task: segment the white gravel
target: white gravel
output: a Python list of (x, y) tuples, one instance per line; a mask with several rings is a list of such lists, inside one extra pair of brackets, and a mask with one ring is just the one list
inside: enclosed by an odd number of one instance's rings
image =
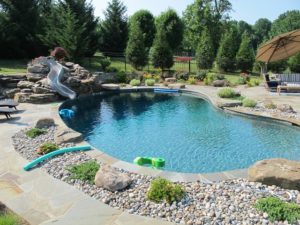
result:
[[(171, 205), (165, 202), (160, 204), (153, 203), (146, 198), (146, 194), (150, 184), (152, 177), (131, 173), (121, 170), (120, 171), (126, 173), (132, 178), (133, 182), (129, 188), (120, 192), (111, 192), (79, 180), (70, 179), (70, 174), (66, 169), (66, 167), (91, 160), (89, 156), (82, 152), (61, 155), (44, 162), (40, 166), (46, 171), (54, 177), (72, 185), (94, 198), (107, 204), (114, 208), (124, 210), (132, 214), (136, 214), (144, 216), (156, 217), (177, 223), (198, 224), (287, 224), (287, 221), (271, 223), (266, 213), (258, 212), (253, 206), (257, 199), (262, 197), (276, 195), (284, 200), (294, 202), (300, 199), (300, 195), (298, 191), (285, 190), (274, 186), (268, 186), (252, 182), (242, 179), (212, 183), (203, 183), (199, 182), (181, 183), (186, 192), (186, 196), (180, 201)], [(25, 158), (31, 160), (39, 156), (36, 153), (36, 148), (46, 141), (53, 141), (54, 127), (48, 129), (48, 133), (40, 136), (33, 139), (26, 137), (24, 129), (13, 136), (13, 141), (15, 149)], [(61, 147), (70, 146), (70, 145), (59, 146)], [(300, 224), (299, 220), (296, 224)]]

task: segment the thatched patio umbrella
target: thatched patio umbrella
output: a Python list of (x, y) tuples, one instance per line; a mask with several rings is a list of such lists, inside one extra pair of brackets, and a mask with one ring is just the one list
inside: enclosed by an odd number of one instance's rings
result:
[(270, 62), (278, 61), (289, 58), (290, 57), (300, 52), (300, 29), (298, 29), (293, 31), (279, 35), (275, 37), (271, 40), (269, 41), (259, 48), (256, 56), (256, 60), (259, 61), (265, 62), (266, 64)]

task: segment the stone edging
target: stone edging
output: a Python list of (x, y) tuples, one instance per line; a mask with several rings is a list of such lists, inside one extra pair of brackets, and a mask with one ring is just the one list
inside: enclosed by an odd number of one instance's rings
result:
[[(178, 172), (157, 170), (145, 167), (140, 166), (120, 160), (111, 156), (95, 148), (93, 150), (85, 152), (90, 156), (96, 159), (101, 162), (120, 169), (135, 173), (152, 176), (159, 176), (170, 180), (176, 182), (190, 182), (199, 181), (208, 183), (211, 182), (216, 182), (224, 180), (236, 179), (241, 178), (247, 178), (247, 169), (249, 168), (235, 170), (218, 172), (214, 173), (203, 173), (199, 174), (193, 173), (182, 173)], [(190, 94), (194, 96), (202, 98), (211, 103), (211, 104), (215, 109), (220, 110), (226, 113), (239, 114), (237, 115), (244, 116), (261, 117), (270, 119), (274, 121), (289, 122), (287, 123), (300, 126), (300, 122), (290, 121), (286, 119), (260, 115), (257, 113), (243, 111), (235, 108), (234, 109), (220, 106), (220, 103), (218, 102), (210, 96), (198, 90), (181, 90), (181, 93)], [(77, 132), (66, 126), (59, 116), (58, 112), (60, 105), (58, 105), (52, 108), (52, 114), (56, 124), (64, 129), (72, 130), (72, 132)], [(122, 92), (144, 90), (153, 90), (155, 87), (135, 87), (133, 88), (122, 88), (120, 91)], [(90, 145), (90, 144), (84, 141), (79, 144)]]

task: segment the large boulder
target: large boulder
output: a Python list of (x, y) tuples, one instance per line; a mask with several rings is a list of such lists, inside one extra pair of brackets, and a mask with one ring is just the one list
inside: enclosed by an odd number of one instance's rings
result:
[(293, 108), (291, 108), (293, 107), (287, 104), (281, 104), (277, 106), (277, 109), (282, 112), (289, 113), (294, 113), (295, 112)]
[(17, 87), (23, 89), (28, 88), (32, 88), (34, 84), (33, 82), (27, 81), (20, 81), (17, 85)]
[(29, 98), (28, 103), (32, 103), (39, 104), (48, 103), (58, 101), (58, 96), (55, 94), (50, 93), (48, 94), (33, 94), (29, 96)]
[(130, 177), (126, 174), (118, 171), (109, 166), (105, 165), (98, 170), (98, 171), (95, 177), (95, 185), (113, 192), (118, 191), (124, 189), (130, 185), (132, 181)]
[(212, 85), (215, 87), (222, 87), (226, 86), (226, 84), (225, 80), (217, 80), (213, 81)]
[(55, 132), (54, 135), (54, 139), (56, 143), (60, 145), (60, 144), (67, 143), (77, 143), (83, 141), (83, 137), (82, 134), (79, 133), (69, 129), (58, 128)]
[(36, 82), (46, 77), (47, 75), (48, 74), (36, 73), (27, 73), (27, 74), (26, 76), (28, 81)]
[(45, 128), (47, 128), (55, 125), (54, 119), (53, 118), (45, 117), (43, 118), (41, 118), (36, 122), (35, 127), (40, 129)]
[(175, 83), (176, 82), (176, 78), (172, 77), (168, 78), (167, 79), (166, 77), (165, 82), (171, 83)]
[(43, 87), (33, 87), (32, 89), (34, 93), (39, 94), (44, 94), (54, 92), (52, 91), (54, 90)]
[(16, 93), (14, 97), (14, 100), (20, 103), (25, 103), (29, 101), (29, 96), (30, 98), (31, 93), (24, 93), (18, 92), (20, 93)]
[(15, 94), (19, 92), (20, 92), (20, 88), (16, 88), (12, 89), (9, 89), (4, 91), (4, 95), (9, 98), (14, 98)]
[(40, 80), (35, 83), (42, 86), (49, 86), (48, 79), (46, 78), (44, 78)]
[(172, 84), (168, 84), (168, 87), (172, 89), (180, 89), (185, 88), (185, 84), (181, 83), (176, 83)]
[(40, 64), (33, 64), (35, 65), (30, 65), (27, 67), (27, 71), (30, 73), (35, 73), (48, 74), (50, 70), (51, 69), (47, 66), (44, 66)]
[(120, 88), (121, 87), (117, 84), (102, 84), (101, 87), (106, 90), (119, 90)]
[(248, 177), (250, 181), (259, 182), (268, 185), (276, 185), (287, 189), (300, 190), (300, 162), (296, 161), (286, 160), (288, 159), (274, 158), (276, 159), (271, 159), (259, 161), (252, 166), (248, 170)]
[(67, 86), (74, 87), (79, 87), (81, 83), (80, 79), (73, 77), (68, 77), (68, 79), (63, 83), (66, 84)]

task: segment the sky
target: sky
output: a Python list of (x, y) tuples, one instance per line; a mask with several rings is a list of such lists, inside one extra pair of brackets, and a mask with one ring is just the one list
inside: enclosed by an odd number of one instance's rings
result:
[[(233, 10), (230, 14), (232, 19), (239, 20), (243, 20), (253, 25), (257, 19), (261, 18), (267, 18), (272, 21), (276, 19), (279, 15), (289, 10), (300, 10), (300, 0), (230, 0)], [(132, 15), (135, 12), (140, 9), (147, 9), (152, 12), (156, 16), (162, 12), (169, 8), (173, 8), (181, 15), (186, 8), (188, 4), (190, 4), (195, 0), (122, 0), (127, 7), (127, 12), (128, 16)], [(95, 7), (95, 15), (103, 19), (103, 12), (106, 8), (110, 0), (92, 0), (92, 2)]]

